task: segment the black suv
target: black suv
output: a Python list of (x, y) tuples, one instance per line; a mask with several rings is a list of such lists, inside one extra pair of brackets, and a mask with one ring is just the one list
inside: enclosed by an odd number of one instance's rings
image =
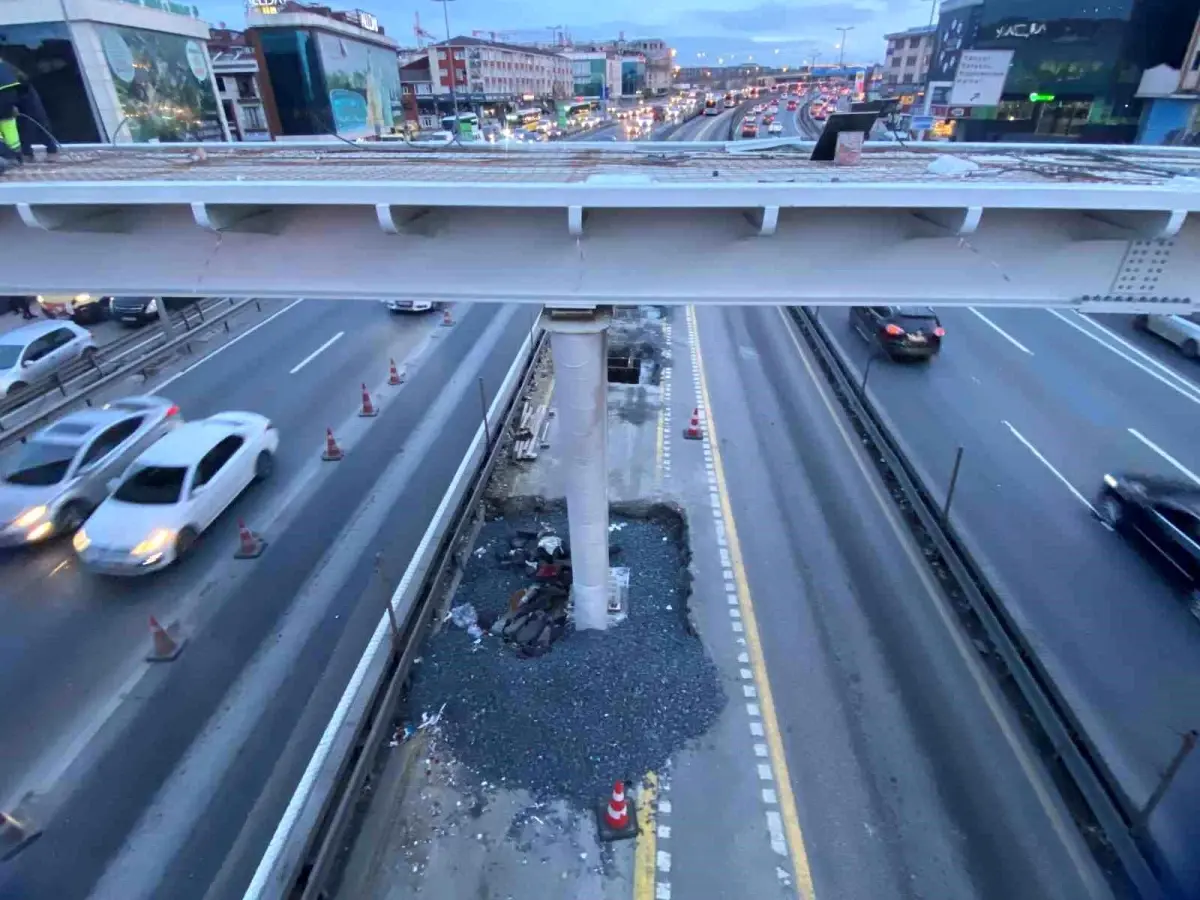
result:
[(1155, 558), (1163, 563), (1166, 573), (1191, 593), (1194, 612), (1200, 612), (1200, 516), (1200, 487), (1191, 482), (1172, 478), (1134, 474), (1104, 475), (1104, 484), (1096, 507), (1102, 519), (1120, 534), (1132, 538), (1144, 548), (1152, 551)]
[(849, 319), (851, 324), (865, 340), (877, 346), (892, 359), (929, 359), (939, 352), (945, 331), (933, 310), (929, 308), (889, 306), (850, 307)]
[(167, 311), (178, 311), (198, 302), (197, 298), (185, 297), (163, 297), (138, 296), (134, 297), (112, 297), (110, 305), (110, 315), (112, 319), (131, 327), (141, 326), (158, 319), (158, 303), (165, 303)]

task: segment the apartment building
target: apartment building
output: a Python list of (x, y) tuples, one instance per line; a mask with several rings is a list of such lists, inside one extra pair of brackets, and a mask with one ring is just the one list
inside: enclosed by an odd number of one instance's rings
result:
[(887, 46), (884, 68), (884, 87), (896, 90), (925, 84), (927, 78), (933, 51), (936, 25), (912, 27), (904, 31), (885, 35)]
[(488, 41), (472, 37), (460, 36), (428, 47), (432, 92), (439, 96), (449, 94), (452, 84), (457, 96), (477, 101), (512, 98), (532, 100), (536, 98), (564, 99), (573, 95), (573, 79), (571, 61), (560, 53), (534, 47)]

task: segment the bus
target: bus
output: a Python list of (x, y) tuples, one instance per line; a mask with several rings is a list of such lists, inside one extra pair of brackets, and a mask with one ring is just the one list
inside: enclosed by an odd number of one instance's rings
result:
[(478, 117), (475, 113), (461, 112), (457, 114), (457, 128), (454, 115), (447, 115), (442, 118), (441, 123), (442, 130), (453, 134), (457, 133), (460, 139), (467, 140), (478, 140), (480, 136), (480, 127)]
[(713, 96), (708, 95), (705, 100), (704, 115), (709, 116), (714, 116), (720, 113), (717, 102)]
[(590, 100), (571, 104), (567, 107), (566, 116), (569, 124), (576, 126), (581, 126), (587, 123), (594, 115), (598, 114), (599, 106), (599, 100)]
[(733, 109), (736, 105), (736, 101), (732, 93), (725, 93), (723, 103), (725, 109)]
[(536, 132), (541, 122), (542, 110), (535, 108), (517, 109), (516, 112), (507, 114), (505, 118), (507, 128), (514, 133), (521, 132)]

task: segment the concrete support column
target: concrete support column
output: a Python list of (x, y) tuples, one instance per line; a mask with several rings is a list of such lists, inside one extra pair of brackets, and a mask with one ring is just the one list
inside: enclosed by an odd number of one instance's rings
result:
[(550, 333), (555, 375), (555, 399), (559, 432), (565, 444), (561, 449), (564, 468), (573, 577), (572, 592), (576, 629), (606, 629), (609, 573), (608, 544), (608, 508), (606, 336), (610, 316), (605, 312), (546, 311), (542, 317), (542, 326)]

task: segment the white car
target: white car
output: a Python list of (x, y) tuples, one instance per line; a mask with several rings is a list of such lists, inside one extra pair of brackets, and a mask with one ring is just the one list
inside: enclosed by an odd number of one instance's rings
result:
[(93, 337), (88, 330), (68, 321), (44, 321), (18, 328), (0, 336), (0, 396), (13, 396), (32, 385), (45, 381), (79, 358), (94, 360), (97, 350)]
[(409, 301), (385, 299), (381, 301), (391, 312), (423, 312), (433, 310), (433, 303), (430, 301)]
[(250, 484), (271, 474), (279, 441), (278, 431), (267, 418), (253, 412), (224, 412), (205, 419), (185, 423), (145, 450), (119, 479), (113, 479), (111, 496), (104, 500), (74, 537), (73, 545), (85, 567), (111, 575), (138, 575), (162, 569), (184, 556), (197, 539)]
[(1133, 318), (1134, 326), (1164, 339), (1178, 347), (1184, 356), (1190, 359), (1200, 358), (1200, 322), (1190, 316), (1172, 315), (1138, 315)]
[(776, 121), (771, 123), (768, 127), (768, 134), (781, 134), (783, 131), (783, 127), (782, 123)]

